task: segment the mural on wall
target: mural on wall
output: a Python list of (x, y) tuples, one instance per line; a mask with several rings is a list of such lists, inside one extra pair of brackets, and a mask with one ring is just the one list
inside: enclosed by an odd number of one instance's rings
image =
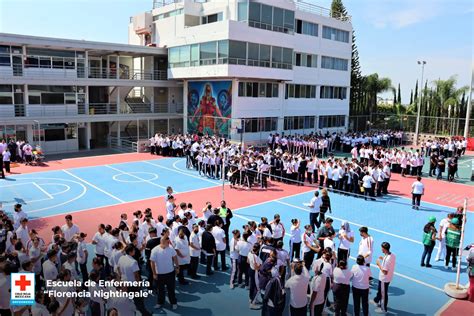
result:
[(195, 81), (193, 82), (188, 82), (188, 120), (187, 125), (188, 133), (198, 133), (214, 135), (219, 135), (228, 136), (231, 124), (232, 96), (232, 81)]

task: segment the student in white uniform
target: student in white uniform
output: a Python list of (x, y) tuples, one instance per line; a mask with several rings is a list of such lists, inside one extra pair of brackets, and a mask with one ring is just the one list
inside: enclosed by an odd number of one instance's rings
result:
[(340, 241), (337, 253), (337, 261), (340, 262), (341, 260), (346, 262), (347, 263), (349, 258), (350, 252), (351, 247), (354, 241), (354, 233), (351, 229), (349, 224), (347, 221), (343, 221), (341, 225), (341, 227), (338, 232), (338, 237)]
[(435, 256), (435, 261), (441, 261), (445, 259), (446, 249), (445, 239), (446, 235), (446, 231), (450, 224), (451, 218), (453, 217), (453, 213), (449, 213), (447, 217), (441, 220), (439, 228), (439, 240), (440, 238), (439, 246), (436, 257)]
[(309, 284), (310, 276), (309, 272), (301, 261), (297, 260), (291, 264), (291, 277), (287, 280), (285, 284), (285, 288), (288, 288), (290, 292), (290, 316), (300, 316), (307, 315), (307, 306), (308, 300), (307, 289)]
[(311, 314), (314, 316), (321, 316), (324, 309), (325, 301), (326, 281), (326, 277), (319, 271), (319, 267), (316, 267), (315, 271), (315, 275), (311, 282), (311, 291), (310, 308)]
[(421, 199), (421, 197), (424, 193), (424, 185), (421, 181), (421, 177), (419, 176), (418, 176), (416, 181), (412, 184), (411, 189), (412, 187), (412, 209), (419, 210)]
[(371, 274), (370, 267), (365, 264), (365, 258), (361, 255), (359, 255), (356, 260), (356, 264), (352, 266), (351, 272), (353, 300), (354, 315), (360, 315), (360, 306), (362, 302), (363, 315), (367, 316), (369, 315), (368, 304), (368, 300), (370, 284), (370, 278)]
[(388, 304), (388, 289), (389, 285), (393, 278), (395, 268), (396, 260), (396, 256), (390, 252), (390, 244), (387, 242), (383, 242), (381, 245), (382, 251), (384, 255), (379, 257), (376, 262), (376, 264), (380, 271), (379, 276), (378, 291), (376, 296), (373, 301), (378, 307), (375, 312), (378, 313), (386, 313)]
[(333, 291), (334, 301), (335, 315), (346, 315), (349, 300), (350, 292), (350, 280), (352, 275), (351, 270), (348, 269), (346, 261), (340, 260), (337, 266), (333, 272)]

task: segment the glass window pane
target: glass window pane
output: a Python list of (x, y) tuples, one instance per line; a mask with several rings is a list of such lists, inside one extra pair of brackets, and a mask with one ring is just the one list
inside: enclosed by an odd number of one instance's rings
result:
[(295, 85), (295, 92), (294, 97), (296, 98), (300, 98), (300, 85)]
[(205, 43), (201, 43), (200, 46), (200, 56), (201, 64), (214, 64), (216, 61), (216, 42), (209, 42)]
[(296, 53), (295, 61), (295, 65), (297, 66), (301, 66), (301, 55), (300, 53)]
[(245, 96), (245, 83), (243, 82), (239, 82), (238, 89), (238, 95), (241, 97)]
[(313, 86), (308, 85), (306, 88), (306, 98), (310, 98), (311, 96), (311, 87)]
[(306, 87), (308, 86), (304, 85), (301, 85), (300, 90), (300, 94), (301, 98), (305, 98), (306, 96)]
[(290, 65), (292, 64), (292, 60), (293, 50), (288, 48), (283, 48), (283, 62)]
[(260, 50), (259, 53), (260, 66), (265, 67), (270, 67), (270, 46), (266, 45), (259, 45)]
[(252, 88), (253, 86), (251, 82), (246, 82), (246, 96), (248, 97), (252, 97)]
[(171, 47), (173, 48), (169, 48), (169, 62), (171, 63), (175, 63), (179, 62), (179, 47)]
[(261, 4), (259, 3), (254, 2), (250, 2), (249, 5), (249, 21), (260, 22), (260, 10)]
[(229, 43), (227, 40), (223, 40), (218, 42), (218, 57), (221, 58), (227, 58), (229, 55)]
[(252, 83), (252, 97), (258, 97), (259, 90), (259, 86), (257, 82), (253, 82), (255, 83)]
[[(233, 40), (229, 41), (229, 57), (234, 58), (242, 59), (245, 60), (246, 58), (246, 42), (236, 41), (231, 41)], [(255, 44), (253, 45), (257, 45), (257, 54), (255, 59), (258, 59), (258, 46), (259, 45)]]
[(262, 4), (261, 7), (261, 22), (266, 24), (271, 25), (272, 23), (272, 7), (268, 5)]
[(248, 43), (248, 59), (251, 60), (258, 60), (259, 58), (259, 44), (252, 43)]
[(267, 97), (271, 98), (272, 96), (272, 83), (266, 83), (266, 97)]
[(272, 49), (272, 62), (276, 62), (280, 63), (282, 60), (282, 48), (280, 47), (273, 46)]
[(312, 63), (312, 56), (313, 55), (309, 54), (305, 57), (307, 57), (307, 67), (311, 67)]
[(248, 2), (239, 2), (238, 5), (238, 21), (247, 21), (248, 17)]
[(275, 83), (272, 85), (273, 87), (272, 97), (277, 98), (278, 98), (278, 85), (279, 84)]
[(285, 9), (284, 20), (284, 27), (291, 31), (295, 30), (294, 29), (294, 24), (295, 20), (294, 11), (286, 10)]
[(198, 44), (194, 44), (192, 45), (191, 46), (191, 61), (194, 62), (199, 61), (199, 46)]
[(290, 98), (294, 98), (295, 96), (295, 86), (294, 84), (290, 84), (289, 87), (289, 96)]
[(280, 8), (274, 7), (273, 10), (273, 25), (281, 27), (283, 27), (284, 21), (284, 10)]
[(259, 97), (266, 97), (266, 84), (264, 83), (259, 83)]

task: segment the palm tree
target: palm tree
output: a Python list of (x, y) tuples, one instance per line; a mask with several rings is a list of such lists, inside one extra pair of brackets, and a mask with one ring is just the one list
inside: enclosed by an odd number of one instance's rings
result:
[(375, 73), (365, 77), (366, 78), (365, 82), (368, 96), (367, 100), (369, 113), (375, 113), (377, 109), (377, 95), (386, 91), (392, 88), (391, 80), (388, 78), (379, 78), (378, 74)]

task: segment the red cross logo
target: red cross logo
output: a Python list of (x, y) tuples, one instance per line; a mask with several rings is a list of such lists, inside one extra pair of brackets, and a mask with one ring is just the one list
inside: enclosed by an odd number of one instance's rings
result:
[(20, 280), (15, 281), (15, 286), (19, 286), (20, 287), (20, 291), (26, 291), (26, 287), (31, 285), (31, 281), (27, 280), (25, 276), (23, 275), (21, 275)]

